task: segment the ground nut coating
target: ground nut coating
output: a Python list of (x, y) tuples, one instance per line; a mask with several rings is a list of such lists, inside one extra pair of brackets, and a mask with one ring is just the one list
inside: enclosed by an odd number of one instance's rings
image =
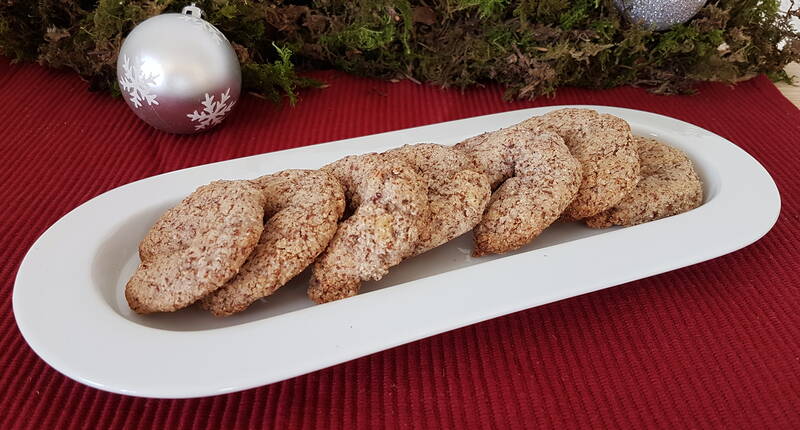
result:
[(190, 305), (202, 297), (220, 287), (235, 274), (256, 245), (263, 229), (263, 195), (259, 189), (247, 181), (217, 181), (201, 187), (163, 215), (150, 230), (140, 244), (141, 264), (126, 285), (125, 295), (130, 308), (138, 313), (165, 312), (174, 311)]
[(543, 116), (532, 118), (522, 123), (522, 127), (543, 128), (553, 131), (561, 136), (572, 154), (582, 165), (582, 178), (579, 190), (574, 200), (565, 210), (564, 217), (568, 219), (581, 219), (595, 215), (618, 204), (624, 196), (631, 192), (639, 180), (639, 161), (635, 143), (628, 124), (620, 118), (605, 114), (600, 114), (593, 110), (568, 108), (551, 112)]
[(585, 220), (590, 227), (601, 228), (617, 225), (626, 226), (638, 224), (678, 214), (698, 207), (703, 201), (702, 183), (691, 161), (682, 151), (649, 138), (636, 137), (641, 167), (641, 178), (637, 186), (614, 207)]
[(426, 181), (428, 190), (429, 218), (426, 222), (429, 228), (425, 229), (413, 255), (417, 255), (439, 246), (471, 230), (480, 220), (491, 195), (491, 189), (487, 177), (477, 169), (472, 159), (462, 152), (448, 146), (426, 143), (409, 145), (386, 152), (386, 156), (399, 158), (415, 168), (420, 176)]
[(470, 138), (456, 145), (457, 149), (471, 155), (479, 167), (488, 177), (495, 190), (481, 221), (475, 229), (475, 248), (473, 253), (477, 256), (512, 251), (532, 241), (547, 227), (560, 216), (562, 212), (573, 199), (579, 187), (581, 178), (581, 166), (571, 154), (561, 137), (554, 133), (530, 127), (522, 127), (518, 125)]
[(266, 223), (257, 246), (240, 269), (238, 274), (219, 289), (203, 299), (202, 306), (218, 316), (225, 316), (244, 310), (255, 301), (273, 293), (312, 263), (327, 246), (337, 230), (338, 222), (344, 211), (345, 203), (342, 187), (336, 179), (326, 172), (313, 170), (289, 170), (264, 176), (253, 181), (263, 192), (265, 200), (265, 215)]
[(347, 157), (326, 166), (321, 169), (335, 176), (343, 186), (353, 214), (341, 224), (326, 250), (322, 253), (314, 264), (308, 294), (318, 304), (356, 295), (363, 280), (380, 280), (389, 269), (414, 253), (421, 237), (425, 236), (425, 221), (429, 217), (427, 185), (412, 167), (398, 159), (377, 154), (367, 154)]

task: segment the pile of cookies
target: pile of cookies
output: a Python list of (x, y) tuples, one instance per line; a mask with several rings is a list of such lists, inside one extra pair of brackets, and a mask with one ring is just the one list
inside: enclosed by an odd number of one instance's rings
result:
[(357, 295), (361, 282), (380, 279), (406, 258), (421, 254), (469, 231), (474, 230), (474, 255), (499, 254), (522, 248), (556, 220), (581, 221), (594, 228), (638, 224), (688, 211), (703, 203), (702, 184), (690, 160), (681, 151), (651, 139), (632, 136), (629, 125), (620, 118), (586, 109), (563, 109), (499, 130), (472, 137), (451, 147), (429, 143), (403, 146), (386, 152), (345, 157), (318, 170), (287, 170), (253, 180), (217, 181), (201, 187), (160, 218), (139, 245), (140, 265), (126, 285), (125, 295), (131, 309), (140, 314), (175, 311), (198, 302), (217, 317), (242, 311), (259, 299), (274, 292), (307, 267), (313, 264), (308, 296), (318, 304)]

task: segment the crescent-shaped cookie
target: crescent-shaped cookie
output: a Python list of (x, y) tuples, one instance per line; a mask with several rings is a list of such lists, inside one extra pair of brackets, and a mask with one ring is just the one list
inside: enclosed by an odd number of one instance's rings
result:
[(427, 185), (413, 167), (398, 159), (377, 154), (367, 154), (347, 157), (323, 167), (324, 171), (331, 173), (343, 185), (348, 202), (353, 214), (341, 224), (326, 250), (322, 253), (314, 264), (308, 294), (311, 299), (319, 304), (356, 295), (363, 280), (380, 280), (389, 269), (413, 254), (427, 227), (425, 223), (429, 216)]
[(273, 293), (311, 264), (327, 246), (337, 230), (338, 222), (344, 211), (345, 203), (342, 187), (336, 179), (326, 172), (313, 170), (289, 170), (265, 176), (252, 181), (262, 189), (265, 200), (265, 215), (266, 223), (257, 246), (240, 269), (238, 274), (220, 288), (202, 300), (202, 306), (217, 316), (227, 316), (245, 309), (257, 300)]
[(457, 149), (471, 155), (479, 167), (488, 177), (495, 190), (480, 223), (474, 230), (475, 242), (473, 254), (477, 256), (509, 252), (530, 242), (559, 217), (575, 196), (581, 182), (581, 166), (572, 155), (561, 137), (555, 133), (531, 127), (519, 125), (470, 138), (456, 145)]
[(139, 247), (141, 263), (126, 285), (125, 296), (131, 309), (140, 314), (175, 311), (190, 305), (202, 297), (217, 289), (234, 276), (256, 245), (263, 229), (264, 200), (261, 190), (248, 181), (217, 181), (201, 187), (163, 215), (148, 232)]
[(633, 190), (639, 179), (639, 159), (634, 140), (628, 123), (617, 117), (587, 109), (566, 108), (554, 111), (542, 116), (532, 118), (520, 124), (524, 127), (550, 130), (560, 135), (574, 157), (582, 164), (582, 179), (577, 195), (564, 212), (564, 218), (574, 220), (590, 217), (614, 206)]
[(650, 138), (636, 137), (641, 167), (641, 178), (637, 186), (614, 207), (585, 220), (587, 225), (594, 228), (603, 228), (615, 225), (626, 226), (634, 225), (682, 213), (702, 205), (703, 197), (702, 183), (691, 160), (682, 151)]

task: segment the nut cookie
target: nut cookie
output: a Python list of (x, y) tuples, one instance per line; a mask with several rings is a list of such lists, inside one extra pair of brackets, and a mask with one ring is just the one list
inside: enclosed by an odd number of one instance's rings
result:
[(491, 195), (491, 187), (485, 174), (479, 172), (472, 159), (462, 152), (451, 147), (430, 143), (412, 144), (385, 152), (386, 156), (399, 158), (416, 169), (418, 174), (426, 181), (428, 192), (429, 218), (425, 223), (429, 226), (423, 233), (413, 255), (417, 255), (439, 246), (469, 231), (479, 223)]
[(337, 230), (338, 222), (344, 211), (345, 203), (342, 187), (336, 179), (324, 171), (310, 170), (289, 170), (264, 176), (253, 181), (263, 192), (265, 200), (265, 215), (266, 223), (257, 246), (235, 276), (223, 286), (203, 299), (201, 303), (203, 307), (218, 316), (227, 316), (245, 309), (257, 300), (273, 293), (311, 264), (327, 246)]
[(343, 185), (348, 203), (354, 213), (341, 224), (327, 248), (318, 258), (313, 267), (308, 296), (318, 304), (356, 295), (363, 280), (380, 280), (389, 269), (414, 253), (421, 238), (425, 237), (426, 221), (429, 217), (427, 185), (413, 167), (398, 159), (373, 153), (364, 155), (349, 156), (323, 167), (322, 170), (331, 173)]
[(263, 194), (259, 188), (247, 181), (217, 181), (200, 187), (176, 206), (163, 214), (146, 235), (139, 247), (141, 263), (126, 285), (125, 292), (126, 299), (131, 309), (140, 314), (174, 311), (190, 305), (207, 294), (217, 289), (234, 276), (256, 245), (263, 229), (264, 201)]
[(564, 218), (574, 220), (590, 217), (614, 206), (633, 190), (639, 179), (639, 158), (629, 124), (620, 118), (587, 109), (566, 108), (551, 112), (543, 116), (532, 118), (520, 124), (524, 127), (539, 128), (550, 130), (560, 135), (574, 157), (582, 164), (582, 179), (577, 195), (564, 212)]
[(531, 127), (514, 126), (471, 138), (457, 144), (455, 148), (470, 155), (483, 173), (487, 175), (494, 191), (488, 206), (474, 232), (475, 242), (473, 254), (477, 256), (509, 252), (530, 242), (559, 217), (575, 196), (581, 182), (581, 166), (572, 155), (561, 137), (555, 133)]
[(703, 200), (702, 183), (691, 160), (681, 151), (650, 138), (636, 137), (641, 167), (641, 178), (637, 186), (614, 207), (585, 220), (587, 225), (594, 228), (603, 228), (615, 225), (628, 226), (642, 223), (682, 213), (700, 206)]

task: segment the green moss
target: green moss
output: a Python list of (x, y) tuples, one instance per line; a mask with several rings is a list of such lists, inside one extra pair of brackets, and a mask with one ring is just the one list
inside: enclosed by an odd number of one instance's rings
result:
[[(390, 79), (407, 78), (439, 85), (461, 87), (496, 81), (508, 87), (507, 97), (531, 98), (550, 93), (563, 86), (607, 87), (626, 84), (646, 86), (659, 93), (691, 92), (697, 81), (735, 82), (764, 72), (774, 79), (788, 79), (782, 69), (788, 62), (800, 60), (800, 36), (791, 29), (787, 15), (778, 12), (779, 0), (717, 0), (705, 6), (693, 20), (663, 32), (653, 32), (625, 21), (610, 0), (319, 0), (308, 1), (204, 0), (198, 2), (208, 20), (226, 33), (241, 60), (245, 88), (277, 101), (283, 93), (294, 103), (298, 89), (313, 84), (297, 75), (297, 70), (335, 67), (355, 74)], [(176, 11), (186, 3), (172, 0), (37, 0), (6, 0), (0, 4), (0, 52), (17, 59), (36, 60), (50, 66), (71, 68), (86, 78), (94, 88), (115, 91), (115, 56), (125, 35), (142, 20), (159, 13)]]
[(607, 19), (599, 19), (594, 21), (589, 24), (589, 28), (598, 34), (600, 40), (608, 42), (612, 42), (619, 29), (619, 23), (613, 20), (605, 18)]
[(288, 47), (280, 48), (273, 43), (272, 45), (280, 57), (272, 63), (264, 64), (250, 63), (243, 65), (242, 72), (245, 89), (258, 93), (277, 103), (281, 98), (282, 93), (288, 96), (289, 102), (293, 105), (297, 102), (296, 89), (300, 88), (321, 86), (319, 82), (310, 79), (298, 78), (295, 72), (293, 63), (291, 61), (292, 52)]
[(494, 16), (503, 11), (508, 1), (506, 0), (457, 0), (454, 10), (459, 11), (459, 10), (476, 9), (480, 18), (489, 18)]
[(574, 6), (562, 13), (560, 17), (560, 26), (562, 29), (569, 30), (584, 23), (589, 17), (589, 0), (584, 0), (582, 1), (577, 1)]
[(387, 47), (391, 42), (395, 40), (395, 28), (390, 21), (386, 20), (378, 27), (373, 29), (362, 25), (355, 25), (347, 28), (331, 36), (325, 36), (319, 41), (324, 45), (333, 50), (340, 48), (351, 49), (362, 51), (370, 51)]
[(526, 0), (520, 2), (515, 9), (514, 14), (522, 18), (537, 22), (550, 24), (556, 22), (562, 11), (570, 7), (570, 3), (562, 0)]

